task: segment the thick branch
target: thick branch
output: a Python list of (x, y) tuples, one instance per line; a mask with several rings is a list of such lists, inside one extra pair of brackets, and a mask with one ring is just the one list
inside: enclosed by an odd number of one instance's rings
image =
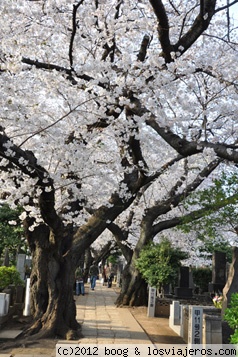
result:
[(200, 153), (203, 149), (199, 147), (197, 143), (195, 142), (190, 142), (183, 138), (175, 134), (168, 128), (164, 128), (159, 125), (156, 121), (154, 117), (152, 117), (147, 120), (146, 119), (146, 124), (153, 128), (170, 146), (174, 148), (177, 152), (185, 157)]
[(79, 4), (73, 5), (72, 23), (72, 32), (70, 40), (69, 51), (69, 57), (71, 69), (73, 66), (73, 51), (74, 39), (76, 34), (77, 28), (77, 20), (76, 15), (77, 17), (77, 11), (79, 7), (83, 2), (85, 0), (82, 0), (77, 3)]
[(153, 234), (155, 235), (159, 233), (164, 230), (172, 228), (185, 223), (190, 223), (203, 217), (212, 212), (216, 212), (220, 209), (228, 205), (229, 204), (234, 203), (234, 199), (237, 199), (237, 195), (233, 195), (233, 196), (227, 198), (227, 199), (223, 200), (218, 203), (212, 205), (208, 205), (204, 208), (197, 210), (191, 212), (183, 216), (178, 217), (174, 217), (173, 219), (161, 221), (153, 226)]
[(171, 62), (172, 60), (171, 54), (172, 48), (170, 41), (169, 34), (169, 23), (167, 15), (163, 4), (161, 0), (150, 0), (150, 2), (152, 6), (156, 16), (158, 20), (158, 30), (159, 38), (162, 49), (162, 55), (167, 63)]
[(153, 174), (148, 177), (146, 181), (147, 183), (147, 185), (151, 185), (154, 180), (155, 180), (163, 174), (167, 169), (171, 167), (177, 162), (183, 159), (185, 157), (181, 155), (177, 155), (174, 159), (172, 159), (165, 164), (161, 166), (159, 170), (158, 170)]
[(160, 216), (167, 213), (173, 209), (173, 208), (178, 206), (181, 201), (185, 198), (192, 192), (203, 182), (205, 178), (209, 176), (212, 171), (220, 164), (221, 160), (222, 159), (218, 159), (214, 160), (203, 169), (197, 176), (193, 181), (193, 182), (185, 187), (180, 193), (174, 194), (167, 199), (163, 201), (156, 202), (154, 206), (147, 209), (143, 220), (147, 221), (151, 224)]
[(110, 230), (114, 237), (116, 241), (116, 243), (120, 249), (127, 262), (129, 262), (131, 259), (133, 252), (130, 247), (122, 243), (125, 242), (128, 237), (128, 232), (123, 231), (119, 226), (114, 223), (111, 224), (108, 227), (109, 231)]
[(149, 48), (150, 41), (150, 37), (148, 35), (144, 35), (141, 45), (139, 52), (137, 56), (137, 60), (141, 62), (143, 62), (145, 60), (147, 52), (148, 46)]
[[(72, 72), (72, 69), (49, 63), (41, 62), (37, 60), (31, 60), (33, 59), (23, 57), (22, 59), (22, 63), (29, 64), (27, 65), (34, 66), (40, 69), (50, 70), (50, 71), (54, 70), (58, 72), (64, 73), (68, 75), (67, 79), (73, 80), (72, 75), (72, 74), (77, 78), (87, 81), (95, 80), (94, 79), (94, 78), (85, 74), (81, 74), (81, 75), (75, 72)], [(98, 85), (99, 86), (103, 88), (107, 88), (107, 84), (99, 82)], [(74, 80), (74, 84), (77, 84), (76, 80), (75, 82)]]
[(179, 53), (179, 57), (180, 56), (189, 49), (192, 45), (208, 27), (215, 12), (216, 0), (203, 0), (201, 3), (200, 12), (198, 16), (197, 16), (189, 30), (188, 30), (186, 34), (184, 34), (174, 46), (174, 49), (175, 53)]
[(197, 142), (195, 141), (189, 141), (172, 132), (169, 128), (164, 128), (159, 125), (156, 121), (154, 117), (149, 118), (151, 119), (146, 120), (146, 124), (153, 128), (170, 146), (174, 148), (177, 152), (185, 157), (194, 155), (203, 152), (205, 148), (209, 148), (213, 150), (216, 155), (222, 159), (238, 163), (238, 146), (234, 144), (229, 145), (224, 143), (210, 143), (206, 141)]
[(53, 180), (49, 176), (48, 172), (41, 166), (37, 163), (37, 159), (31, 151), (23, 150), (17, 146), (4, 134), (0, 134), (0, 156), (6, 158), (9, 162), (13, 164), (20, 169), (23, 173), (32, 178), (38, 178), (36, 185), (40, 187), (42, 191), (39, 198), (39, 203), (42, 217), (47, 224), (55, 231), (62, 227), (62, 222), (55, 210), (55, 194)]

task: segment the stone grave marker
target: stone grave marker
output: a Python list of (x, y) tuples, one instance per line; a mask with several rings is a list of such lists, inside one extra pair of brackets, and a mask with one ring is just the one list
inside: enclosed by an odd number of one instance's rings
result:
[(181, 268), (180, 266), (179, 282), (179, 286), (177, 287), (175, 287), (175, 297), (180, 298), (191, 298), (193, 294), (193, 287), (192, 289), (189, 285), (190, 279), (190, 272), (189, 267), (186, 267), (182, 266)]
[(28, 278), (26, 279), (26, 283), (25, 300), (25, 304), (23, 312), (23, 316), (30, 316), (31, 312), (30, 314), (30, 278)]
[(25, 268), (26, 258), (26, 254), (18, 254), (17, 259), (17, 270), (20, 274), (22, 280), (26, 279), (25, 278)]
[(6, 294), (4, 293), (0, 293), (0, 316), (4, 316), (5, 314), (5, 296)]
[(194, 306), (190, 305), (189, 308), (189, 319), (188, 338), (188, 343), (189, 345), (198, 344), (202, 344), (202, 340), (203, 316), (203, 307), (199, 306)]
[(213, 254), (212, 261), (212, 281), (209, 285), (209, 292), (212, 293), (221, 293), (226, 283), (226, 278), (227, 272), (226, 274), (227, 269), (226, 264), (226, 253), (222, 252), (215, 251)]
[(10, 303), (10, 295), (5, 293), (0, 293), (0, 316), (4, 316), (8, 314), (9, 307)]
[(147, 316), (149, 317), (153, 317), (155, 316), (155, 312), (156, 296), (156, 288), (154, 287), (149, 287), (149, 296), (148, 303)]

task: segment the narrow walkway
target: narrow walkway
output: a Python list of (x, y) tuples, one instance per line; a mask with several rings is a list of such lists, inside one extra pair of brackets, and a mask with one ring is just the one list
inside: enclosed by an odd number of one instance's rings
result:
[(103, 344), (139, 344), (147, 344), (152, 343), (142, 328), (137, 322), (127, 308), (116, 308), (115, 303), (117, 295), (113, 288), (108, 288), (98, 283), (94, 291), (86, 287), (86, 292), (85, 296), (80, 296), (76, 297), (77, 313), (77, 319), (82, 326), (82, 333), (84, 337), (80, 340), (82, 343)]

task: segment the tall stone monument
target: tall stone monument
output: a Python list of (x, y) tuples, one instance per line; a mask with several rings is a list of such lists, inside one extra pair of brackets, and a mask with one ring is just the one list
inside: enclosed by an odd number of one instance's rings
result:
[(193, 289), (189, 286), (190, 278), (190, 272), (189, 267), (186, 267), (182, 266), (181, 268), (180, 266), (179, 282), (179, 286), (174, 288), (175, 292), (175, 297), (178, 298), (191, 298), (193, 294)]
[(26, 279), (25, 278), (25, 270), (26, 258), (26, 254), (18, 254), (17, 259), (17, 270), (20, 274), (22, 280)]

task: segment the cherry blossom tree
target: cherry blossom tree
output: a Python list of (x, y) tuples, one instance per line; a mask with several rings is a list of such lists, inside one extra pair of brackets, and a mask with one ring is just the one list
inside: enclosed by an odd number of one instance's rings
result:
[[(231, 11), (238, 0), (225, 3), (213, 0), (190, 1), (172, 0), (164, 1), (158, 0), (127, 2), (120, 0), (87, 1), (43, 0), (35, 1), (19, 0), (16, 5), (15, 1), (1, 2), (1, 29), (0, 78), (2, 93), (0, 100), (2, 109), (0, 140), (1, 187), (5, 197), (14, 205), (21, 204), (26, 212), (22, 216), (33, 259), (31, 282), (34, 302), (32, 307), (35, 323), (28, 333), (37, 333), (37, 337), (57, 335), (68, 338), (74, 337), (77, 327), (72, 289), (75, 269), (82, 254), (118, 216), (128, 209), (144, 188), (154, 184), (165, 171), (169, 173), (171, 181), (169, 201), (179, 197), (180, 186), (176, 185), (181, 175), (185, 158), (194, 159), (194, 164), (205, 159), (204, 171), (220, 160), (238, 162), (237, 141), (237, 33)], [(156, 198), (153, 211), (160, 209)]]
[[(153, 201), (146, 194), (146, 187), (142, 190), (143, 194), (140, 198), (142, 202), (134, 202), (125, 224), (113, 223), (108, 227), (114, 235), (116, 240), (122, 251), (127, 262), (122, 281), (122, 289), (117, 301), (117, 305), (142, 305), (146, 303), (147, 299), (147, 287), (139, 272), (136, 268), (136, 261), (139, 257), (141, 249), (155, 238), (159, 234), (165, 230), (169, 229), (178, 225), (182, 220), (185, 214), (183, 211), (183, 202), (189, 194), (199, 187), (210, 174), (216, 169), (221, 160), (214, 160), (209, 165), (205, 164), (205, 168), (201, 168), (197, 174), (188, 176), (189, 166), (186, 161), (184, 173), (173, 183), (167, 183), (164, 196), (160, 195), (156, 200), (157, 192), (153, 192)], [(196, 219), (196, 213), (199, 218), (204, 214), (201, 209), (200, 211), (187, 213), (187, 216), (192, 219)], [(130, 242), (131, 235), (133, 235), (133, 231), (138, 238), (134, 243)], [(137, 207), (139, 204), (140, 217), (138, 217)], [(152, 191), (157, 191), (155, 186)]]

